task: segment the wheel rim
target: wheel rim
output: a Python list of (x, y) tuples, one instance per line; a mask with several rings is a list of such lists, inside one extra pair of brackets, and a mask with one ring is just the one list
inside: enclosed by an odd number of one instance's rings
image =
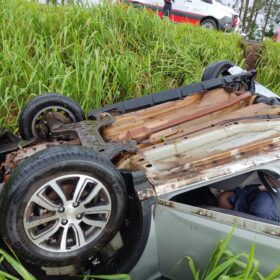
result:
[(32, 135), (37, 138), (41, 138), (40, 135), (39, 130), (39, 126), (42, 125), (46, 126), (46, 117), (49, 112), (55, 112), (63, 114), (66, 117), (72, 122), (75, 122), (76, 119), (74, 115), (71, 111), (64, 107), (60, 106), (50, 106), (46, 107), (37, 112), (37, 113), (34, 117), (31, 124)]
[(202, 24), (203, 26), (203, 27), (211, 29), (215, 29), (215, 27), (213, 23), (211, 22), (206, 22)]
[(24, 229), (30, 241), (37, 246), (45, 250), (55, 252), (67, 252), (75, 250), (85, 246), (99, 236), (107, 224), (110, 217), (112, 206), (110, 196), (104, 185), (97, 179), (87, 175), (81, 174), (74, 174), (57, 177), (48, 181), (33, 194), (26, 205), (24, 213)]

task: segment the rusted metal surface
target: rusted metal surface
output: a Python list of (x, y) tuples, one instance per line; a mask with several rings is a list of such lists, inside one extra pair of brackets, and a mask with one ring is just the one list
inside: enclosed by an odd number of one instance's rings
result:
[(275, 108), (263, 103), (255, 104), (230, 112), (226, 109), (219, 112), (221, 116), (210, 114), (199, 120), (190, 121), (179, 126), (177, 126), (161, 131), (150, 136), (149, 141), (152, 144), (162, 143), (162, 135), (164, 135), (166, 141), (183, 138), (188, 136), (193, 133), (205, 130), (212, 127), (225, 125), (228, 123), (236, 122), (244, 120), (250, 120), (255, 121), (261, 118), (268, 118), (268, 116), (278, 116), (280, 113), (280, 108), (275, 106)]
[(128, 140), (132, 139), (137, 140), (144, 140), (149, 138), (153, 134), (169, 128), (183, 124), (192, 121), (203, 122), (211, 115), (215, 118), (217, 118), (228, 113), (252, 104), (254, 97), (248, 92), (228, 92), (224, 89), (218, 89), (206, 93), (193, 95), (184, 99), (166, 103), (147, 109), (131, 113), (116, 117), (115, 123), (103, 131), (103, 135), (106, 139), (115, 141), (118, 140)]
[(63, 114), (59, 112), (47, 112), (46, 114), (42, 116), (43, 117), (39, 119), (36, 125), (36, 129), (38, 132), (38, 137), (39, 135), (42, 139), (46, 139), (50, 137), (51, 128), (56, 127), (60, 127), (58, 126), (69, 124), (71, 123), (71, 119)]
[[(117, 117), (115, 123), (103, 130), (103, 136), (108, 140), (132, 138), (138, 140), (138, 150), (135, 156), (128, 156), (123, 160), (118, 162), (118, 167), (133, 170), (143, 170), (155, 188), (158, 196), (180, 188), (213, 178), (230, 174), (232, 170), (231, 165), (237, 164), (240, 170), (245, 170), (253, 167), (257, 162), (262, 163), (278, 159), (277, 149), (279, 149), (280, 125), (280, 107), (274, 107), (263, 103), (253, 104), (254, 98), (250, 94), (242, 92), (237, 93), (227, 92), (224, 88), (200, 95), (194, 95), (179, 101), (174, 101), (151, 108)], [(158, 130), (158, 132), (150, 134)]]
[(179, 190), (183, 188), (187, 188), (192, 189), (192, 187), (199, 183), (209, 184), (211, 180), (218, 179), (222, 180), (224, 178), (229, 175), (236, 175), (239, 173), (246, 172), (262, 166), (263, 165), (278, 161), (280, 157), (279, 156), (279, 145), (276, 150), (272, 151), (267, 150), (264, 154), (253, 156), (244, 157), (237, 159), (233, 157), (226, 162), (221, 161), (217, 164), (214, 162), (205, 165), (203, 164), (197, 166), (193, 164), (186, 165), (184, 170), (178, 170), (178, 173), (173, 168), (172, 173), (167, 172), (148, 172), (148, 176), (151, 181), (154, 185), (157, 193), (157, 195), (161, 195), (173, 192)]
[(105, 142), (102, 137), (100, 133), (101, 130), (113, 124), (115, 120), (110, 114), (104, 114), (99, 116), (101, 117), (98, 120), (84, 121), (61, 126), (52, 130), (52, 137), (65, 140), (70, 139), (78, 139), (82, 146), (90, 148), (95, 152), (100, 153), (106, 158), (110, 160), (118, 155), (123, 152), (135, 153), (137, 149), (135, 141), (131, 141)]
[(12, 172), (16, 166), (20, 164), (23, 160), (33, 155), (38, 152), (46, 149), (50, 147), (62, 145), (79, 145), (81, 141), (77, 140), (74, 140), (70, 141), (56, 141), (43, 143), (35, 145), (30, 147), (26, 147), (18, 150), (7, 155), (6, 159), (3, 165), (5, 169), (6, 176)]
[(148, 188), (140, 190), (137, 191), (138, 196), (140, 201), (146, 200), (152, 197), (155, 197), (156, 195), (155, 189), (150, 185)]
[(167, 200), (158, 199), (157, 202), (157, 204), (163, 205), (169, 207), (174, 208), (175, 206), (175, 202)]
[[(227, 127), (209, 129), (209, 131), (197, 133), (193, 138), (184, 139), (165, 145), (160, 145), (160, 147), (146, 149), (131, 157), (128, 164), (135, 170), (140, 169), (145, 170), (147, 176), (154, 186), (158, 195), (169, 193), (189, 185), (208, 180), (236, 172), (249, 169), (255, 166), (271, 162), (275, 160), (279, 160), (280, 134), (280, 121), (269, 120), (269, 121), (240, 123)], [(224, 129), (228, 130), (224, 136), (221, 135)]]

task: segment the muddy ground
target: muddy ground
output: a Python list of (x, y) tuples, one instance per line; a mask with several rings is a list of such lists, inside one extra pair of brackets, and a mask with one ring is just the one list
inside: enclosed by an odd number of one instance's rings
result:
[(261, 43), (259, 42), (251, 41), (248, 41), (244, 42), (244, 50), (245, 66), (246, 70), (250, 70), (255, 69), (257, 68), (257, 64), (259, 57), (261, 47)]

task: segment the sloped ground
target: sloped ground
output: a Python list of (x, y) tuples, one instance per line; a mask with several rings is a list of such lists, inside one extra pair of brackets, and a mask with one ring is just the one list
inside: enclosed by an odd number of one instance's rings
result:
[(258, 61), (258, 75), (257, 79), (261, 84), (265, 85), (275, 92), (275, 93), (280, 94), (280, 63), (279, 65), (280, 57), (280, 44), (274, 42), (270, 40), (266, 40), (263, 44), (260, 50), (260, 58)]
[(245, 64), (245, 68), (248, 70), (256, 69), (257, 67), (258, 61), (260, 57), (260, 50), (262, 45), (260, 42), (250, 41), (249, 41), (244, 43), (244, 50)]
[[(22, 107), (30, 97), (46, 92), (60, 92), (73, 98), (82, 105), (85, 111), (121, 100), (187, 84), (199, 81), (204, 67), (215, 61), (222, 60), (230, 60), (239, 65), (243, 65), (244, 59), (242, 40), (238, 35), (211, 31), (187, 25), (178, 25), (163, 21), (151, 13), (142, 11), (126, 6), (104, 6), (91, 9), (85, 9), (77, 7), (55, 7), (26, 2), (22, 0), (4, 0), (0, 12), (0, 28), (1, 32), (0, 49), (0, 125), (16, 128), (17, 117)], [(265, 61), (269, 51), (262, 53), (261, 61), (259, 69), (259, 77), (274, 88), (280, 87), (274, 76), (275, 60), (269, 62), (273, 73), (265, 78), (260, 77), (267, 68)], [(268, 45), (268, 49), (275, 47)]]

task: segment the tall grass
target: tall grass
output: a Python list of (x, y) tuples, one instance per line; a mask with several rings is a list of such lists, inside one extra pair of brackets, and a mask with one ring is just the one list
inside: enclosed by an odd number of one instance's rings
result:
[(276, 93), (280, 94), (280, 63), (279, 65), (280, 57), (280, 43), (276, 43), (270, 40), (266, 40), (263, 44), (261, 49), (259, 62), (258, 67), (258, 81), (263, 84), (266, 85), (272, 90)]
[[(58, 6), (42, 5), (22, 0), (1, 0), (0, 18), (0, 124), (15, 129), (17, 117), (22, 107), (30, 98), (43, 92), (60, 92), (71, 97), (81, 104), (85, 111), (121, 100), (187, 84), (199, 81), (204, 67), (215, 61), (226, 59), (241, 65), (243, 64), (243, 53), (242, 40), (238, 35), (206, 30), (188, 25), (179, 25), (160, 20), (157, 16), (150, 12), (140, 10), (124, 5), (103, 5), (89, 9), (75, 6)], [(280, 45), (269, 41), (264, 44), (262, 51), (258, 69), (259, 73), (258, 80), (265, 85), (269, 86), (280, 94), (279, 65), (275, 62), (279, 60), (280, 52)]]
[(193, 259), (188, 256), (182, 259), (180, 263), (184, 260), (187, 260), (193, 276), (193, 280), (275, 280), (280, 279), (280, 265), (266, 277), (259, 272), (259, 261), (254, 257), (255, 253), (255, 244), (253, 244), (249, 253), (243, 252), (235, 255), (232, 251), (227, 248), (231, 240), (234, 230), (234, 228), (228, 235), (225, 240), (220, 240), (215, 248), (211, 257), (208, 264), (203, 273), (198, 269), (196, 267)]
[(203, 67), (214, 61), (225, 59), (231, 60), (239, 64), (244, 60), (239, 36), (232, 34), (225, 34), (187, 25), (177, 25), (161, 20), (152, 13), (140, 11), (134, 8), (123, 5), (104, 5), (90, 9), (72, 6), (57, 7), (26, 2), (22, 0), (1, 0), (0, 22), (0, 125), (14, 127), (19, 112), (28, 99), (43, 92), (60, 92), (73, 98), (82, 105), (85, 110), (121, 100), (199, 81)]
[[(12, 256), (8, 253), (0, 248), (0, 265), (4, 262), (8, 262), (14, 271), (21, 279), (26, 280), (36, 280), (36, 278), (26, 270), (26, 269), (20, 262), (17, 258)], [(6, 279), (15, 280), (19, 280), (19, 278), (8, 273), (4, 271), (0, 270), (0, 280), (8, 280)]]

